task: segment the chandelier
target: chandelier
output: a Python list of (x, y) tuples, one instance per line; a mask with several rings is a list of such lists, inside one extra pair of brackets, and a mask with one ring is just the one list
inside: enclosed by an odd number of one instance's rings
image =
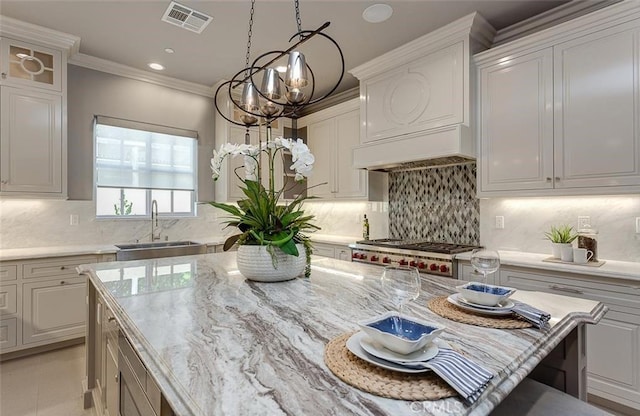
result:
[[(275, 50), (264, 53), (250, 63), (250, 56), (255, 0), (251, 0), (245, 67), (236, 73), (230, 80), (220, 84), (216, 90), (214, 102), (217, 112), (229, 122), (246, 128), (248, 133), (248, 128), (265, 123), (269, 132), (271, 122), (277, 118), (284, 117), (295, 119), (299, 117), (301, 110), (305, 107), (325, 99), (335, 91), (342, 80), (345, 68), (344, 57), (338, 43), (323, 32), (331, 23), (327, 22), (315, 30), (302, 30), (299, 6), (299, 0), (294, 0), (297, 32), (289, 38), (289, 42), (297, 41), (285, 50)], [(300, 52), (299, 47), (314, 38), (323, 39), (336, 49), (340, 64), (340, 71), (332, 88), (325, 95), (317, 96), (315, 75), (304, 54)], [(239, 122), (235, 120), (219, 108), (218, 97), (226, 97), (236, 110), (240, 110)], [(282, 75), (275, 67), (279, 63), (287, 59), (286, 72)]]

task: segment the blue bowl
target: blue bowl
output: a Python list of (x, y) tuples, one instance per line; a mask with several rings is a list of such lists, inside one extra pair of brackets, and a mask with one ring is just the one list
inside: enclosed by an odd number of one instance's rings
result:
[[(362, 330), (372, 339), (386, 348), (400, 354), (409, 354), (423, 348), (433, 340), (445, 328), (411, 317), (401, 317), (395, 312), (390, 312), (372, 319), (358, 322)], [(402, 329), (400, 331), (400, 320)]]
[(487, 306), (495, 306), (515, 293), (515, 289), (507, 287), (497, 286), (487, 284), (483, 284), (475, 282), (471, 282), (464, 285), (455, 287), (464, 299), (471, 303)]

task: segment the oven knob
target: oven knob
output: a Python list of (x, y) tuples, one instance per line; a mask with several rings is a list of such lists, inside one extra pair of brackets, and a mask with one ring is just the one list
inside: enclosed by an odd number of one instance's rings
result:
[(409, 265), (412, 267), (417, 267), (417, 262), (414, 260), (413, 260), (409, 262)]
[(360, 254), (360, 257), (358, 257), (362, 260), (366, 260), (367, 259), (367, 255), (365, 254)]
[(436, 271), (438, 268), (437, 264), (434, 263), (429, 266), (429, 267), (431, 271)]
[(359, 253), (353, 253), (352, 256), (353, 259), (358, 259), (360, 255)]
[(379, 257), (374, 255), (373, 254), (370, 258), (370, 261), (373, 262), (377, 262), (379, 259)]
[(419, 262), (418, 267), (419, 269), (423, 269), (427, 267), (427, 265), (423, 262)]
[(441, 265), (439, 269), (441, 271), (439, 272), (446, 273), (448, 271), (448, 267), (447, 266), (443, 264), (444, 265)]
[(399, 261), (399, 265), (403, 266), (408, 265), (408, 261), (406, 259), (402, 259)]
[(391, 262), (390, 258), (386, 257), (384, 257), (382, 261), (384, 263), (391, 263)]

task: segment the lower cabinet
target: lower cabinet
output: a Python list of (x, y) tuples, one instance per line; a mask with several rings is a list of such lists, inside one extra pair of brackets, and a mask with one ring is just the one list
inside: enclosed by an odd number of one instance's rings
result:
[(597, 325), (587, 325), (587, 353), (588, 393), (640, 411), (640, 287), (637, 282), (603, 277), (597, 277), (575, 273), (552, 272), (527, 268), (503, 266), (497, 275), (499, 284), (525, 290), (540, 291), (599, 301), (607, 305), (609, 310)]
[(23, 284), (23, 344), (63, 340), (75, 336), (83, 336), (85, 328), (85, 277), (66, 279)]
[(59, 342), (83, 338), (85, 334), (86, 310), (86, 278), (77, 276), (76, 267), (80, 265), (112, 260), (113, 255), (89, 255), (67, 256), (0, 262), (0, 354), (17, 353), (11, 355), (24, 355), (29, 348), (40, 347)]
[(351, 261), (351, 251), (348, 246), (333, 244), (313, 242), (313, 254), (320, 256), (334, 258), (346, 261)]

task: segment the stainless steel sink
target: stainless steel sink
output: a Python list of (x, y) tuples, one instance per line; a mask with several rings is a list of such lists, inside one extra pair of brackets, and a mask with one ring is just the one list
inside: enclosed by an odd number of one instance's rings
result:
[(205, 244), (189, 241), (177, 241), (173, 242), (165, 242), (141, 243), (116, 245), (119, 249), (116, 253), (116, 260), (134, 260), (191, 255), (200, 254), (204, 254), (208, 251)]

